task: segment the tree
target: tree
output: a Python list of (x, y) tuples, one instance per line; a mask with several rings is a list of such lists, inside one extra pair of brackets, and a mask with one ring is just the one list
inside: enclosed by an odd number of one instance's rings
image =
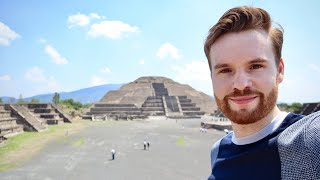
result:
[(31, 103), (39, 103), (40, 102), (39, 99), (33, 98), (31, 99)]
[(290, 111), (295, 112), (301, 109), (302, 105), (302, 104), (297, 102), (293, 102), (290, 107), (290, 109), (289, 107)]
[(1, 97), (0, 99), (0, 103), (3, 103), (3, 101)]
[(55, 92), (54, 96), (53, 97), (52, 101), (54, 104), (58, 104), (60, 101), (60, 97), (59, 93)]

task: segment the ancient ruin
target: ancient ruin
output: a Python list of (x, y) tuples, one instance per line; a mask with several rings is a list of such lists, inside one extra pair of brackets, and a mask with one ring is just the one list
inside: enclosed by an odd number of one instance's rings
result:
[(41, 103), (31, 103), (9, 104), (0, 104), (0, 143), (6, 138), (24, 131), (43, 131), (47, 129), (48, 125), (55, 124), (60, 124), (66, 122), (71, 122), (71, 118), (64, 114), (57, 106), (53, 104)]
[(201, 92), (194, 89), (190, 86), (185, 84), (180, 84), (170, 79), (163, 77), (141, 77), (134, 81), (122, 86), (118, 91), (109, 91), (99, 102), (94, 104), (90, 111), (82, 118), (91, 119), (130, 119), (145, 118), (149, 116), (162, 116), (178, 118), (195, 118), (200, 117), (205, 114), (212, 114), (216, 109), (216, 105), (214, 100), (209, 96)]
[(308, 115), (318, 111), (320, 111), (320, 103), (318, 102), (314, 102), (316, 103), (304, 103), (300, 110), (299, 110), (296, 112), (294, 112), (300, 114), (304, 115)]

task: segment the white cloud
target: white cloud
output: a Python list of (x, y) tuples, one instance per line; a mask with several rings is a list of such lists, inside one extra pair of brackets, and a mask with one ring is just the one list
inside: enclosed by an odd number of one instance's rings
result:
[(8, 75), (3, 75), (1, 76), (0, 77), (0, 81), (7, 81), (11, 80), (11, 77)]
[(106, 67), (104, 67), (99, 71), (102, 73), (111, 73), (111, 72), (110, 68)]
[(8, 26), (1, 22), (0, 23), (0, 45), (2, 45), (9, 46), (11, 41), (15, 40), (17, 38), (21, 36), (14, 31), (12, 30)]
[(72, 15), (68, 17), (69, 28), (72, 28), (74, 26), (87, 26), (90, 22), (90, 17), (84, 14), (78, 13), (79, 14)]
[(320, 73), (320, 67), (318, 65), (314, 64), (309, 64), (309, 68), (310, 68), (318, 73)]
[(167, 42), (167, 43), (162, 44), (156, 54), (157, 57), (161, 59), (168, 58), (176, 59), (180, 59), (182, 56), (179, 52), (179, 51), (175, 46), (170, 43)]
[(171, 68), (175, 73), (174, 80), (175, 80), (181, 83), (185, 83), (190, 85), (198, 90), (199, 90), (209, 95), (212, 95), (212, 84), (210, 76), (210, 71), (207, 62), (203, 61), (193, 61), (189, 64), (180, 65), (172, 66)]
[(40, 68), (36, 66), (28, 70), (27, 71), (25, 74), (25, 78), (31, 81), (38, 82), (46, 81), (46, 78), (44, 74), (43, 73), (44, 71)]
[(144, 59), (141, 59), (139, 62), (140, 65), (144, 65), (145, 63)]
[(50, 45), (46, 45), (45, 50), (45, 51), (51, 58), (55, 64), (67, 64), (68, 62), (68, 60), (60, 55), (58, 51)]
[(95, 75), (94, 74), (91, 78), (91, 83), (90, 81), (91, 86), (96, 86), (106, 84), (106, 80), (102, 78)]
[(178, 65), (172, 67), (172, 70), (176, 72), (176, 79), (183, 80), (189, 80), (210, 81), (210, 71), (208, 65), (205, 61), (193, 61), (189, 64), (182, 65), (178, 66)]
[(102, 22), (91, 25), (88, 35), (92, 37), (103, 37), (113, 39), (120, 39), (127, 35), (127, 33), (135, 33), (139, 31), (139, 28), (135, 26), (132, 26), (123, 22), (119, 21), (102, 21)]
[(89, 15), (91, 19), (105, 19), (105, 16), (101, 16), (96, 13), (90, 13)]
[(85, 14), (78, 13), (73, 15), (72, 15), (68, 17), (68, 22), (69, 26), (67, 27), (71, 28), (75, 26), (85, 27), (86, 26), (90, 24), (92, 20), (96, 19), (100, 20), (101, 19), (105, 19), (105, 16), (100, 16), (99, 14), (95, 13), (91, 13), (87, 15)]

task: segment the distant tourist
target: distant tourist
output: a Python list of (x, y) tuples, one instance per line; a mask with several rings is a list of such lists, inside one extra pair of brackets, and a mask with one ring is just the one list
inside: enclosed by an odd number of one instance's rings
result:
[(116, 159), (115, 158), (115, 156), (116, 152), (115, 149), (112, 149), (111, 152), (112, 156), (112, 160)]
[[(204, 47), (206, 56), (208, 60), (216, 103), (225, 116), (231, 120), (233, 132), (229, 133), (214, 144), (211, 153), (211, 173), (208, 180), (233, 179), (249, 179), (270, 180), (287, 179), (320, 180), (320, 111), (307, 116), (284, 112), (280, 111), (276, 105), (278, 94), (278, 85), (283, 81), (285, 64), (281, 54), (283, 39), (283, 30), (281, 26), (278, 28), (272, 27), (273, 23), (268, 13), (260, 8), (244, 6), (233, 8), (227, 11), (209, 31)], [(301, 24), (312, 27), (315, 22)], [(308, 59), (303, 59), (305, 65)]]
[(150, 143), (148, 141), (147, 143), (147, 149), (149, 150), (150, 147)]
[(144, 145), (144, 150), (146, 150), (147, 145), (147, 141), (145, 139), (143, 143)]

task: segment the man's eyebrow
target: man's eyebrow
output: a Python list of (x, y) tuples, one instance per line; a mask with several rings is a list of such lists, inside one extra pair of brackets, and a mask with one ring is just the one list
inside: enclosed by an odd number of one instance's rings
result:
[(224, 68), (230, 66), (227, 64), (218, 64), (214, 66), (214, 69)]
[(268, 61), (262, 58), (256, 58), (252, 60), (248, 63), (250, 64), (259, 63), (265, 63)]
[[(262, 58), (256, 58), (254, 59), (250, 61), (249, 60), (249, 64), (260, 63), (265, 63), (268, 61)], [(214, 69), (218, 69), (228, 67), (230, 66), (227, 64), (216, 64), (214, 67)]]

